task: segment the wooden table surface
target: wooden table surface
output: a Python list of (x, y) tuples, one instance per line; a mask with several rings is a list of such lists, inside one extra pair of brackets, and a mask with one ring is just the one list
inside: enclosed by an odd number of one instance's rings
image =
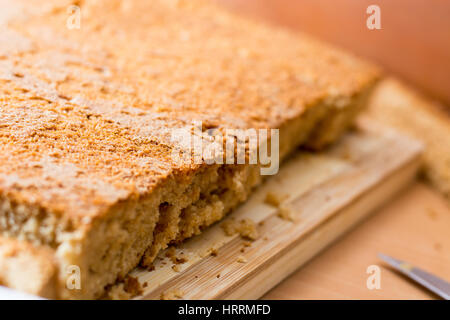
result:
[[(442, 196), (423, 183), (418, 181), (377, 212), (366, 221), (323, 252), (264, 296), (263, 299), (433, 299), (437, 297), (394, 271), (377, 257), (377, 253), (381, 252), (411, 263), (450, 281), (450, 205)], [(369, 275), (366, 271), (369, 265), (378, 265), (381, 270), (381, 289), (367, 290), (366, 282)]]

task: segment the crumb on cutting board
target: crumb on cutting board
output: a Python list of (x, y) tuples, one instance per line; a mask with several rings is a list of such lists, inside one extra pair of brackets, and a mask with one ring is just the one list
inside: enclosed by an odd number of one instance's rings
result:
[(187, 257), (181, 252), (177, 255), (176, 249), (174, 246), (170, 246), (165, 253), (165, 256), (171, 260), (173, 264), (182, 264), (188, 261)]
[(173, 289), (175, 290), (171, 290), (164, 292), (162, 292), (160, 296), (160, 300), (176, 300), (181, 299), (183, 298), (184, 292), (179, 289)]
[(269, 191), (267, 193), (264, 201), (265, 203), (274, 207), (279, 207), (282, 203), (285, 199), (286, 200), (289, 196), (286, 194), (277, 193)]
[(198, 255), (202, 258), (206, 258), (204, 257), (211, 256), (216, 257), (218, 254), (218, 250), (216, 248), (212, 247), (205, 251), (203, 251)]
[(258, 232), (255, 223), (250, 219), (246, 218), (241, 220), (237, 223), (234, 219), (230, 219), (224, 222), (221, 226), (227, 236), (231, 236), (235, 234), (239, 234), (242, 238), (250, 240), (256, 240), (258, 237)]
[(247, 260), (244, 256), (240, 256), (237, 258), (237, 262), (240, 263), (246, 263), (247, 261)]
[(291, 208), (287, 206), (283, 205), (281, 205), (278, 210), (277, 215), (281, 219), (293, 222), (294, 220), (294, 214)]
[(236, 222), (234, 218), (230, 218), (229, 220), (224, 221), (221, 225), (221, 227), (226, 235), (229, 236), (236, 234), (236, 230), (235, 226)]
[(179, 264), (175, 264), (172, 266), (172, 270), (176, 272), (180, 272), (181, 270), (181, 268)]
[(294, 221), (294, 217), (293, 212), (291, 208), (283, 204), (284, 200), (286, 200), (289, 196), (286, 194), (281, 194), (272, 192), (268, 192), (265, 199), (265, 203), (277, 208), (278, 208), (277, 215), (279, 217), (284, 220), (290, 221)]

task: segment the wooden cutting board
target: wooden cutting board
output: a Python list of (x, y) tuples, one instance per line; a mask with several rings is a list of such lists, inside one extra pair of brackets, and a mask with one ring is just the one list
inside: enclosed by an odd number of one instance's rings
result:
[[(184, 263), (174, 265), (171, 258), (162, 252), (155, 262), (153, 272), (137, 268), (130, 274), (138, 279), (144, 292), (136, 299), (160, 299), (162, 294), (168, 296), (179, 296), (184, 299), (257, 299), (331, 243), (366, 217), (376, 208), (394, 195), (412, 180), (420, 164), (421, 145), (392, 131), (379, 130), (364, 120), (357, 130), (347, 135), (333, 148), (321, 154), (298, 153), (284, 164), (277, 176), (272, 177), (254, 193), (248, 201), (223, 221), (212, 226), (202, 234), (189, 240), (176, 249), (175, 256), (186, 258)], [(231, 219), (236, 222), (246, 218), (253, 221), (260, 237), (250, 244), (238, 235), (226, 236), (221, 225)], [(292, 210), (294, 222), (278, 217), (278, 208), (265, 203), (266, 196), (269, 192), (288, 197), (282, 202)]]

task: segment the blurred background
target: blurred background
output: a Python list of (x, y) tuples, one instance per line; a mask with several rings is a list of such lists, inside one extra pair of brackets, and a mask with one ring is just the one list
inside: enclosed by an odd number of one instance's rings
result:
[[(437, 101), (442, 105), (450, 106), (450, 0), (444, 0), (215, 0), (234, 10), (258, 19), (262, 19), (294, 29), (303, 31), (377, 62), (388, 71), (393, 73)], [(366, 26), (366, 21), (369, 16), (366, 12), (367, 7), (374, 4), (381, 8), (381, 30), (369, 30)]]

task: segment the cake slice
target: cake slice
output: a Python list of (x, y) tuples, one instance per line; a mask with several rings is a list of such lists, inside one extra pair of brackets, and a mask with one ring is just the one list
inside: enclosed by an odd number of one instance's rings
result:
[(445, 109), (439, 108), (439, 105), (430, 101), (423, 97), (403, 83), (393, 78), (389, 78), (381, 82), (369, 101), (369, 106), (366, 113), (368, 117), (388, 126), (392, 127), (401, 132), (423, 142), (425, 146), (423, 174), (430, 183), (448, 199), (450, 199), (450, 138), (450, 115)]
[[(1, 15), (0, 62), (0, 236), (22, 240), (53, 253), (58, 276), (54, 286), (55, 297), (69, 299), (102, 297), (106, 287), (125, 277), (138, 264), (149, 266), (157, 254), (169, 244), (189, 238), (220, 219), (245, 200), (264, 179), (260, 164), (216, 163), (177, 161), (173, 154), (189, 154), (173, 136), (174, 130), (190, 128), (193, 123), (200, 123), (200, 137), (223, 135), (225, 144), (237, 139), (226, 134), (228, 129), (254, 130), (279, 129), (278, 162), (299, 146), (318, 149), (334, 142), (349, 125), (357, 112), (363, 107), (378, 75), (377, 69), (350, 55), (303, 35), (249, 21), (220, 8), (208, 1), (190, 0), (121, 1), (117, 0), (79, 1), (79, 7), (73, 7), (71, 1), (10, 1), (5, 14)], [(67, 278), (74, 267), (80, 269), (80, 288), (67, 288)], [(260, 145), (276, 143), (273, 136), (258, 140)]]

